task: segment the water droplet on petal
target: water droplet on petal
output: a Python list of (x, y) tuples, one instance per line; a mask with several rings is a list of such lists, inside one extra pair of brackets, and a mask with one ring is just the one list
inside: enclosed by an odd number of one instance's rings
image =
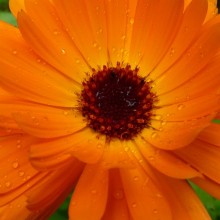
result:
[(58, 35), (60, 33), (56, 30), (54, 30), (53, 33), (54, 35)]
[(68, 115), (68, 111), (64, 111), (63, 113), (66, 117)]
[(154, 214), (157, 214), (158, 212), (157, 208), (156, 210), (155, 208), (153, 211)]
[(135, 208), (137, 207), (137, 204), (136, 203), (132, 203), (132, 207)]
[(134, 179), (134, 181), (138, 181), (139, 180), (138, 176), (135, 176)]
[(132, 26), (134, 23), (134, 19), (132, 18), (130, 18), (130, 21), (129, 21)]
[(123, 191), (122, 190), (118, 190), (113, 193), (114, 198), (118, 200), (123, 199), (124, 195)]
[(5, 185), (7, 188), (11, 187), (11, 183), (10, 182), (6, 182)]
[(66, 50), (65, 49), (61, 49), (61, 52), (64, 56), (66, 54)]
[(182, 110), (184, 107), (184, 105), (183, 104), (179, 104), (177, 107), (178, 110)]
[(17, 53), (17, 50), (14, 50), (12, 51), (13, 55), (17, 55), (18, 51)]
[(157, 137), (157, 133), (155, 132), (153, 132), (151, 136), (153, 139)]
[(18, 162), (13, 162), (12, 164), (13, 168), (16, 168), (14, 169), (18, 168), (19, 164)]
[(98, 145), (97, 143), (97, 148), (100, 149), (104, 148), (103, 147), (103, 144), (99, 143)]
[(92, 194), (96, 194), (98, 192), (96, 190), (92, 190), (91, 192)]
[(156, 115), (155, 118), (157, 120), (161, 120), (162, 116), (160, 115)]
[(24, 176), (25, 173), (23, 171), (19, 171), (18, 175), (21, 177)]

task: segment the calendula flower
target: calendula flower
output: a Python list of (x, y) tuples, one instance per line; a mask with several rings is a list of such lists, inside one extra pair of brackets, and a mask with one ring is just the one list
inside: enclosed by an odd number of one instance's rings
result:
[(210, 218), (200, 201), (189, 185), (188, 180), (193, 182), (217, 198), (220, 198), (220, 125), (213, 123), (213, 119), (220, 119), (220, 52), (220, 19), (217, 14), (216, 1), (200, 0), (79, 0), (10, 0), (10, 7), (18, 22), (18, 28), (0, 22), (0, 203), (0, 220), (29, 219), (45, 220), (54, 212), (74, 188), (69, 208), (69, 219), (74, 220), (127, 220), (131, 219), (138, 220), (177, 220), (206, 220)]

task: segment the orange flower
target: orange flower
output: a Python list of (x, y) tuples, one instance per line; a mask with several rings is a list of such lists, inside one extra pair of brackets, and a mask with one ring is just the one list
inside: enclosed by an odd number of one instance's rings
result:
[(79, 0), (64, 1), (60, 0), (10, 0), (10, 8), (17, 18), (18, 28), (0, 22), (0, 141), (0, 212), (1, 220), (26, 219), (47, 219), (59, 206), (75, 187), (69, 208), (69, 219), (78, 220), (115, 220), (141, 219), (159, 220), (211, 219), (186, 180), (191, 180), (214, 196), (220, 199), (220, 125), (212, 123), (212, 119), (220, 119), (219, 109), (220, 61), (220, 18), (217, 14), (216, 1), (198, 0)]

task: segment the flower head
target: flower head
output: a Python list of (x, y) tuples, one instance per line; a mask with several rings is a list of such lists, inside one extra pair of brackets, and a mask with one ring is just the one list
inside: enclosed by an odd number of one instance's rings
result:
[(69, 208), (69, 219), (93, 220), (134, 219), (168, 220), (177, 219), (211, 219), (194, 193), (187, 181), (191, 180), (214, 196), (220, 199), (220, 141), (219, 137), (220, 125), (212, 123), (213, 119), (219, 119), (220, 59), (220, 19), (217, 14), (216, 1), (206, 0), (85, 0), (81, 1), (43, 0), (10, 0), (10, 8), (17, 18), (18, 28), (0, 22), (0, 159), (0, 219), (14, 219), (18, 216), (23, 219), (47, 219), (70, 193), (74, 189)]

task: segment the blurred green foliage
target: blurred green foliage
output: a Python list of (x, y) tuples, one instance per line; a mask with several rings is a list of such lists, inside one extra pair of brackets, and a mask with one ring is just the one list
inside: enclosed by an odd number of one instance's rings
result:
[[(220, 220), (220, 201), (218, 200), (217, 200), (205, 192), (193, 184), (191, 184), (193, 188), (198, 195), (210, 214), (213, 220)], [(9, 11), (8, 2), (8, 0), (0, 0), (0, 20), (2, 20), (14, 25), (16, 25), (16, 21)], [(70, 199), (70, 195), (66, 200), (60, 207), (50, 218), (50, 220), (67, 220), (68, 218), (68, 207)]]

